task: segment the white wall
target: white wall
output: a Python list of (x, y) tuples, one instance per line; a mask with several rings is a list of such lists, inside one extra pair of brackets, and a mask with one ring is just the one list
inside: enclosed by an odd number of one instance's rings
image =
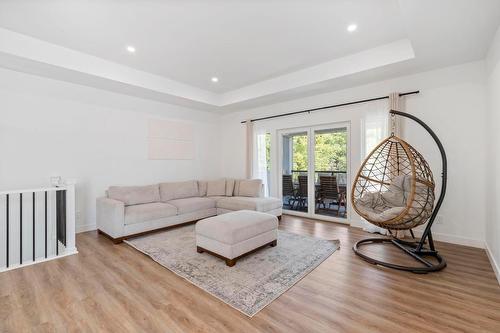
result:
[[(108, 185), (135, 185), (167, 181), (214, 177), (218, 172), (219, 165), (216, 158), (217, 140), (215, 136), (218, 116), (213, 114), (150, 101), (7, 70), (0, 69), (0, 190), (48, 186), (51, 175), (58, 175), (64, 178), (76, 178), (78, 182), (77, 189), (77, 230), (93, 229), (95, 222), (95, 198), (103, 195)], [(195, 141), (196, 157), (192, 160), (147, 160), (147, 123), (150, 118), (173, 119), (192, 123), (195, 130)]]
[[(380, 82), (335, 92), (314, 96), (225, 115), (221, 124), (224, 129), (221, 140), (223, 156), (221, 166), (222, 174), (234, 177), (243, 177), (245, 172), (244, 153), (245, 128), (239, 121), (251, 118), (294, 111), (372, 97), (383, 96), (394, 91), (404, 92), (414, 90), (420, 90), (420, 94), (406, 98), (406, 110), (427, 122), (435, 131), (442, 141), (448, 155), (449, 173), (448, 191), (441, 211), (442, 223), (435, 225), (433, 229), (438, 239), (478, 246), (484, 246), (486, 213), (485, 191), (486, 177), (484, 170), (486, 158), (486, 102), (485, 63), (480, 61)], [(279, 119), (268, 122), (273, 129), (297, 126), (297, 124), (309, 125), (319, 122), (351, 121), (352, 164), (354, 172), (359, 164), (359, 147), (360, 143), (359, 114), (353, 111), (357, 108), (344, 108)], [(423, 153), (433, 169), (435, 179), (439, 182), (441, 170), (441, 162), (439, 152), (426, 132), (414, 124), (408, 122), (405, 126), (405, 138)]]
[(487, 65), (489, 108), (489, 116), (488, 120), (489, 124), (489, 148), (488, 157), (486, 165), (487, 169), (486, 171), (489, 176), (487, 189), (488, 203), (488, 210), (486, 228), (486, 239), (487, 249), (499, 280), (500, 282), (500, 212), (499, 208), (500, 178), (498, 174), (500, 166), (500, 156), (499, 152), (500, 148), (500, 59), (500, 27), (493, 41), (486, 61)]
[[(47, 185), (51, 175), (78, 179), (77, 196), (77, 209), (80, 213), (77, 223), (80, 230), (92, 228), (95, 222), (95, 197), (102, 195), (108, 185), (145, 184), (162, 181), (198, 178), (245, 177), (245, 132), (240, 120), (272, 114), (276, 114), (388, 94), (393, 91), (401, 92), (420, 89), (421, 94), (406, 98), (406, 110), (427, 122), (437, 133), (447, 150), (449, 161), (449, 189), (441, 212), (443, 224), (435, 224), (434, 231), (439, 239), (478, 246), (482, 245), (486, 236), (486, 183), (491, 181), (485, 174), (487, 137), (486, 74), (484, 62), (475, 62), (353, 88), (229, 114), (223, 116), (145, 100), (7, 70), (0, 70), (0, 190)], [(147, 121), (151, 118), (165, 118), (191, 122), (196, 130), (196, 159), (187, 161), (147, 161)], [(345, 108), (276, 120), (272, 122), (275, 129), (329, 122), (347, 121), (351, 123), (352, 166), (354, 172), (360, 162), (360, 111), (355, 108)], [(405, 130), (407, 140), (423, 153), (431, 165), (437, 181), (440, 174), (440, 158), (437, 150), (426, 133), (415, 125), (409, 123)], [(498, 224), (488, 223), (489, 245), (499, 257)], [(498, 67), (490, 81), (490, 87), (498, 91)], [(498, 221), (498, 212), (491, 208), (488, 212), (494, 221)], [(497, 179), (495, 188), (490, 188), (490, 195), (500, 188)], [(490, 126), (498, 123), (498, 114)], [(498, 93), (495, 98), (498, 107)]]

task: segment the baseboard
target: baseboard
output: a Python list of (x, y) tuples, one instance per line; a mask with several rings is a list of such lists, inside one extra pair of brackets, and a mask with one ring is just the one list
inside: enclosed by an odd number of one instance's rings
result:
[(484, 247), (486, 251), (488, 257), (499, 284), (500, 286), (500, 267), (496, 261), (492, 252), (490, 248), (489, 247), (487, 242), (485, 242)]
[(96, 230), (97, 228), (95, 224), (87, 224), (85, 225), (77, 225), (76, 228), (76, 233), (80, 233), (89, 231)]
[[(472, 247), (484, 249), (485, 245), (484, 240), (470, 238), (454, 235), (432, 232), (433, 238), (437, 241)], [(350, 225), (352, 227), (361, 228), (361, 230), (364, 226), (361, 221), (353, 220)], [(416, 237), (420, 237), (423, 231), (415, 230), (414, 232)]]
[[(484, 240), (482, 240), (470, 238), (454, 235), (440, 233), (432, 232), (432, 233), (434, 240), (449, 243), (460, 245), (468, 246), (478, 248), (484, 249), (485, 245)], [(415, 232), (416, 235), (421, 236), (422, 232)]]
[(78, 252), (76, 248), (75, 248), (66, 253), (55, 256), (42, 259), (38, 259), (37, 261), (25, 263), (20, 265), (15, 265), (8, 268), (4, 268), (0, 269), (0, 272), (5, 272), (17, 269), (35, 265), (37, 264), (46, 262), (58, 259), (76, 254), (78, 254)]

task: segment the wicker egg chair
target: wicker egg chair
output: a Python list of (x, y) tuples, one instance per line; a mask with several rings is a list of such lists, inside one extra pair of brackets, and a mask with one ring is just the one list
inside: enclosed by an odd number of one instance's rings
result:
[(351, 199), (354, 210), (367, 221), (380, 227), (390, 230), (408, 230), (425, 223), (430, 218), (434, 205), (434, 191), (435, 185), (432, 172), (422, 155), (406, 142), (398, 137), (392, 135), (384, 140), (371, 152), (362, 165), (355, 179), (352, 189)]
[[(446, 188), (446, 156), (439, 140), (433, 131), (419, 119), (411, 115), (397, 111), (390, 111), (392, 116), (398, 115), (412, 119), (424, 127), (431, 135), (439, 147), (443, 160), (443, 183), (439, 199), (435, 207), (435, 184), (432, 172), (427, 162), (421, 154), (409, 144), (393, 134), (375, 147), (362, 164), (354, 180), (351, 193), (351, 202), (354, 209), (363, 219), (377, 226), (388, 230), (393, 235), (392, 231), (409, 230), (413, 236), (412, 229), (428, 222), (428, 224), (419, 242), (411, 242), (396, 238), (371, 238), (362, 240), (356, 243), (353, 248), (354, 252), (369, 262), (387, 267), (419, 273), (425, 273), (442, 269), (446, 266), (446, 262), (435, 250), (430, 229), (443, 200)], [(416, 266), (403, 266), (377, 260), (360, 251), (359, 246), (374, 243), (391, 243), (424, 265)], [(430, 250), (424, 248), (425, 242), (429, 242)], [(430, 261), (425, 257), (434, 257), (435, 261)]]

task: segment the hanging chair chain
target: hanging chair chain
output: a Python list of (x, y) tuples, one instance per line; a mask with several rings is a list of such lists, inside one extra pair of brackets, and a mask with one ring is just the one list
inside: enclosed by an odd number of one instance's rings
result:
[(396, 126), (396, 115), (392, 113), (390, 113), (390, 119), (391, 133), (391, 137), (395, 136)]

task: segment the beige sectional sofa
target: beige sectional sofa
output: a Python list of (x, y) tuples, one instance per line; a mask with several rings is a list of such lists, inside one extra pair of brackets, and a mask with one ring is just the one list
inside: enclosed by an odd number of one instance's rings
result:
[(239, 210), (251, 210), (269, 213), (280, 218), (282, 213), (282, 201), (276, 198), (262, 197), (262, 181), (257, 179), (250, 180), (244, 179), (223, 179), (211, 181), (190, 181), (165, 183), (143, 186), (113, 186), (108, 189), (106, 196), (97, 199), (97, 227), (99, 232), (118, 242), (126, 238), (155, 230), (198, 220), (208, 217)]

